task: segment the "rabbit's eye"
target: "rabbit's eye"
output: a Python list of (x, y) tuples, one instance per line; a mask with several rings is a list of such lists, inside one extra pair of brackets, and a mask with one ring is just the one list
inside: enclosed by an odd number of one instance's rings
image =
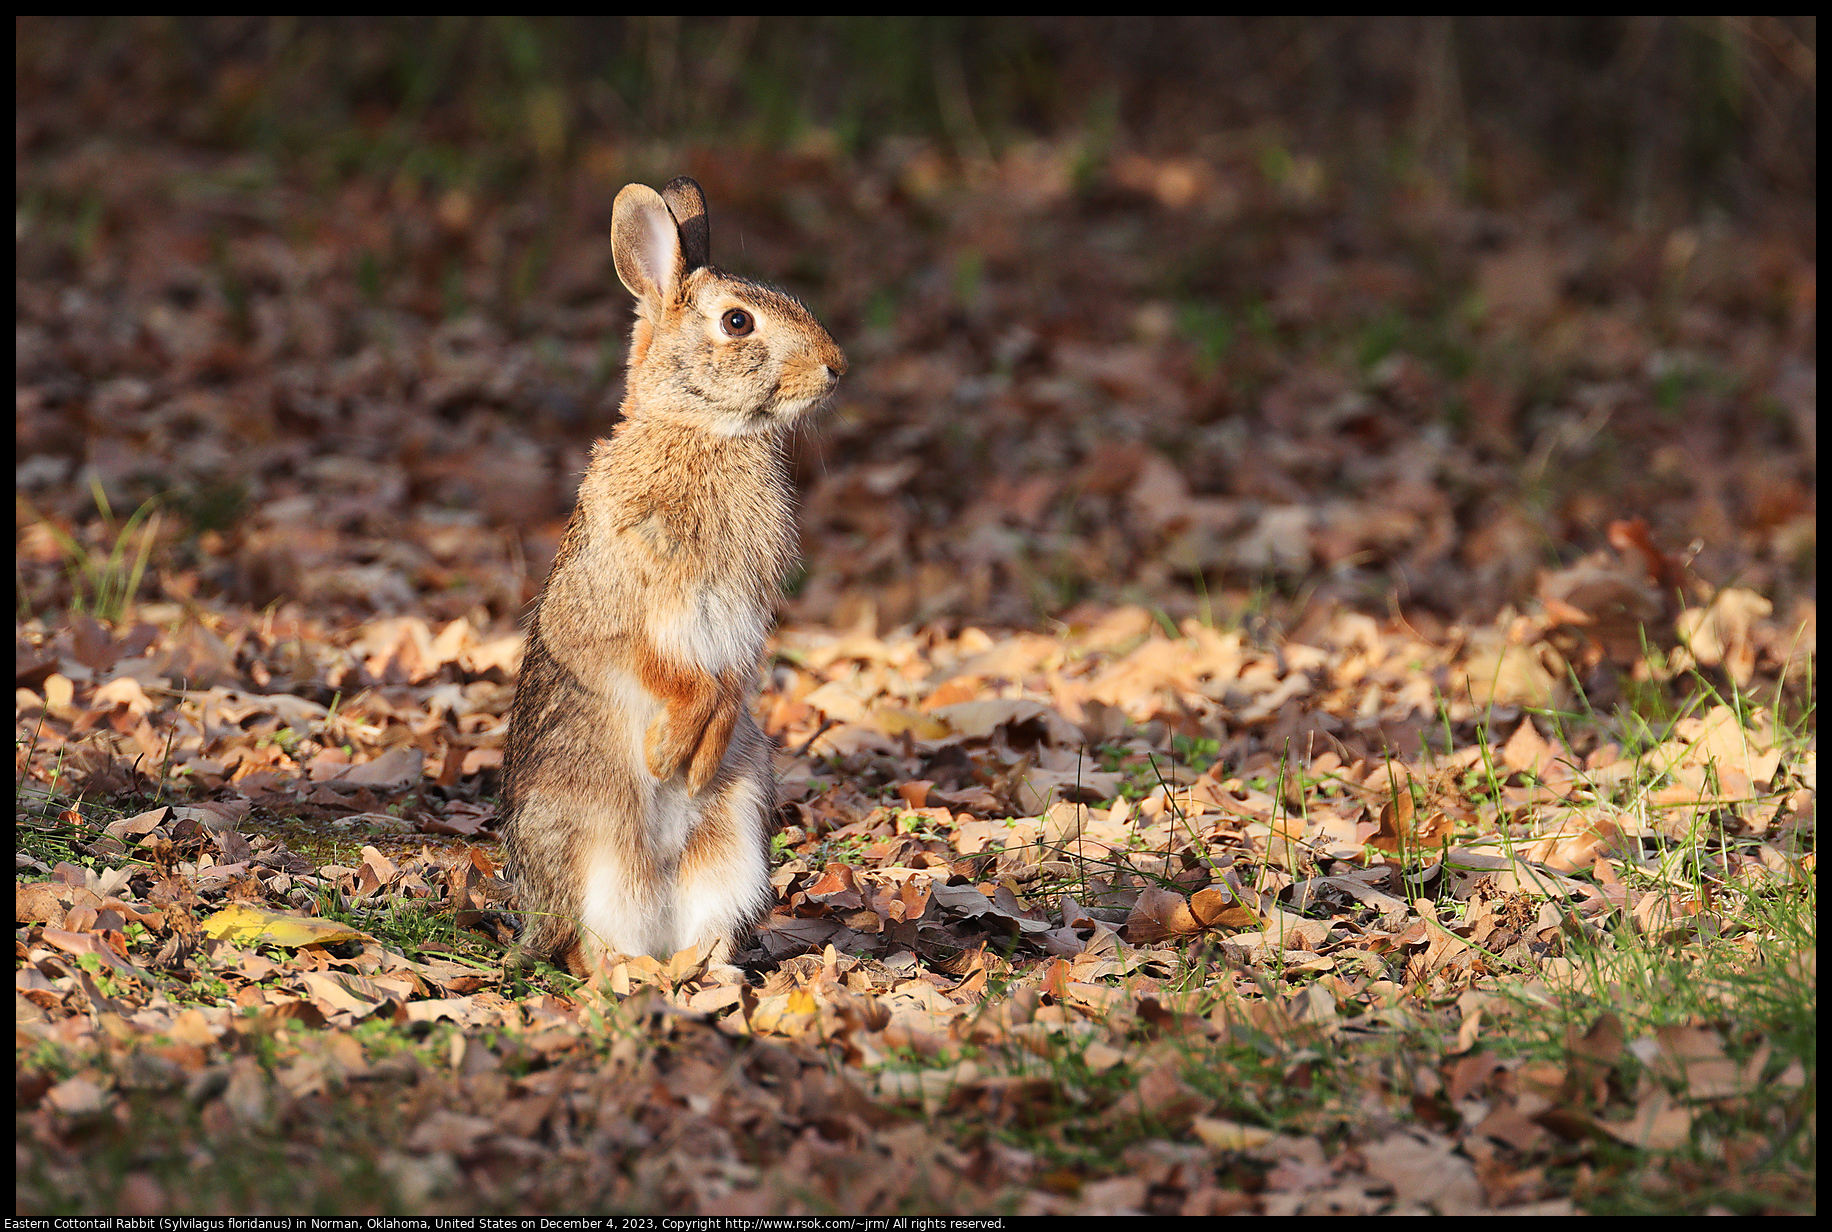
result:
[(740, 309), (733, 309), (724, 314), (722, 321), (723, 328), (728, 335), (734, 337), (744, 337), (754, 330), (754, 321), (750, 314)]

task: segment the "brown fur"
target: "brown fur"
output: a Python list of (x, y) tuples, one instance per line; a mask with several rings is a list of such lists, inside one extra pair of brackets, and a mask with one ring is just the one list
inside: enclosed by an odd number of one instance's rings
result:
[[(776, 595), (795, 554), (791, 496), (782, 454), (782, 436), (845, 369), (844, 356), (799, 301), (707, 266), (704, 197), (691, 181), (676, 180), (661, 194), (634, 184), (619, 194), (611, 231), (619, 276), (638, 298), (623, 422), (594, 448), (575, 511), (534, 615), (505, 748), (505, 835), (525, 914), (524, 947), (585, 965), (618, 940), (579, 927), (583, 912), (631, 945), (660, 949), (685, 940), (727, 952), (769, 900), (765, 851), (773, 796), (769, 745), (747, 709)], [(734, 308), (754, 318), (752, 332), (735, 337), (722, 324)], [(705, 932), (686, 939), (679, 931), (700, 918)]]

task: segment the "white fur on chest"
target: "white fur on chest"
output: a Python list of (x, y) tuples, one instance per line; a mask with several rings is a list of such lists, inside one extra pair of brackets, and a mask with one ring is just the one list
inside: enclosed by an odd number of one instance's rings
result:
[(735, 668), (747, 674), (754, 672), (763, 649), (768, 627), (768, 613), (758, 607), (750, 586), (733, 579), (695, 585), (680, 601), (650, 612), (647, 627), (658, 651), (668, 659), (717, 676)]

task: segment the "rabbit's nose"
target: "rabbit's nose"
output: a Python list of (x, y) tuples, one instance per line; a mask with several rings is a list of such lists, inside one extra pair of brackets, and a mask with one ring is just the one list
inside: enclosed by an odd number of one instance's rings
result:
[(844, 354), (836, 350), (832, 357), (823, 363), (823, 369), (829, 381), (834, 380), (846, 373), (849, 368)]

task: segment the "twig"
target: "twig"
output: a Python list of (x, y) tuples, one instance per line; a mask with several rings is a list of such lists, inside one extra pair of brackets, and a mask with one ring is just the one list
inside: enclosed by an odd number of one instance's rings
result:
[(839, 720), (831, 718), (826, 718), (822, 722), (817, 731), (798, 747), (790, 752), (790, 756), (798, 758), (806, 755), (814, 743), (829, 730), (839, 724)]

